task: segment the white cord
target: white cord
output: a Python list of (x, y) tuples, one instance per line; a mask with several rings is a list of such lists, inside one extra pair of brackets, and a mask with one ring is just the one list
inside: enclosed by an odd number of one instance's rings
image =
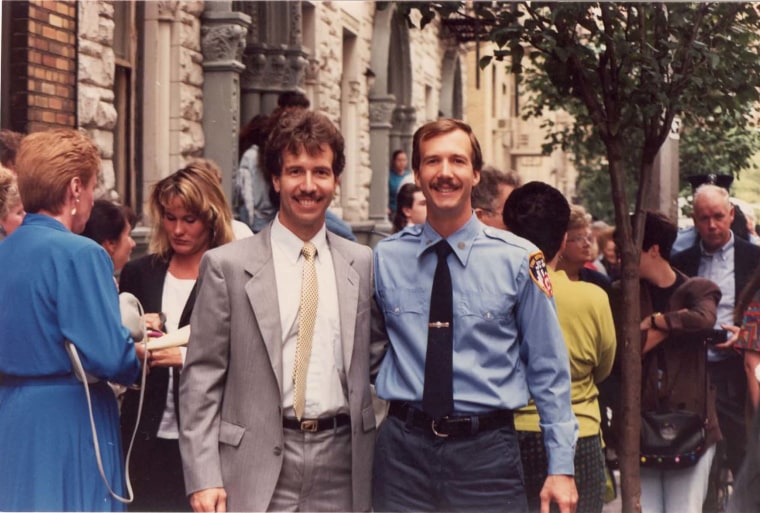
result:
[(143, 359), (140, 390), (136, 422), (125, 458), (125, 478), (128, 498), (122, 497), (113, 491), (103, 469), (98, 437), (95, 423), (89, 387), (89, 377), (86, 373), (82, 365), (75, 346), (70, 341), (66, 340), (65, 342), (67, 350), (71, 359), (74, 372), (83, 384), (88, 406), (90, 422), (95, 453), (99, 473), (111, 496), (118, 501), (125, 504), (129, 504), (133, 502), (134, 496), (130, 478), (129, 465), (132, 449), (137, 432), (142, 412), (147, 372), (147, 352), (146, 350)]

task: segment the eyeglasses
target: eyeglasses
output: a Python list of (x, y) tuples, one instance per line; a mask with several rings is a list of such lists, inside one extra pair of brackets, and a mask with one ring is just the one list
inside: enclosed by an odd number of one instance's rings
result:
[(574, 243), (579, 244), (585, 242), (589, 243), (590, 245), (593, 241), (593, 237), (590, 235), (579, 235), (572, 237), (568, 237), (567, 240), (568, 243)]

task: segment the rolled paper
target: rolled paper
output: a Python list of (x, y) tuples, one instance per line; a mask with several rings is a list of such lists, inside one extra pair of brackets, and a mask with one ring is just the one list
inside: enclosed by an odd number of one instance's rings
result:
[(157, 338), (149, 338), (146, 347), (147, 351), (151, 351), (187, 345), (190, 334), (190, 324), (184, 327)]

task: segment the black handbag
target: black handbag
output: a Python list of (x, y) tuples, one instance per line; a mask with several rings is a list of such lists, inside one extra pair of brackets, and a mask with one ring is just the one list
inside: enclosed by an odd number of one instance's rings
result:
[[(685, 468), (696, 464), (706, 449), (706, 412), (708, 391), (707, 380), (705, 375), (704, 411), (700, 413), (683, 410), (669, 410), (661, 407), (659, 394), (657, 400), (657, 409), (653, 411), (646, 411), (641, 413), (640, 447), (640, 466), (667, 470)], [(662, 347), (658, 347), (658, 363), (660, 379), (666, 374), (664, 367), (664, 358), (662, 352)], [(665, 389), (665, 384), (661, 380), (657, 389)]]
[(706, 449), (705, 436), (705, 421), (702, 415), (693, 412), (682, 410), (674, 411), (651, 411), (643, 412), (641, 416), (640, 457), (641, 466), (665, 469), (676, 469), (688, 467), (696, 464)]

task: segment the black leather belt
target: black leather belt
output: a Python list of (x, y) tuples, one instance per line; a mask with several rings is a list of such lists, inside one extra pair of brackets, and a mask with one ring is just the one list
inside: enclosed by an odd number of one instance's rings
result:
[(431, 432), (436, 436), (444, 438), (451, 437), (471, 436), (481, 432), (506, 427), (514, 428), (513, 412), (509, 410), (499, 410), (479, 415), (444, 417), (440, 419), (434, 419), (422, 411), (415, 408), (404, 402), (391, 401), (389, 411), (389, 415), (400, 419), (414, 427)]
[(335, 416), (315, 419), (306, 419), (298, 420), (294, 418), (283, 418), (283, 427), (288, 429), (299, 430), (305, 432), (318, 432), (326, 430), (333, 429), (347, 425), (350, 425), (350, 416), (346, 414), (340, 414)]

